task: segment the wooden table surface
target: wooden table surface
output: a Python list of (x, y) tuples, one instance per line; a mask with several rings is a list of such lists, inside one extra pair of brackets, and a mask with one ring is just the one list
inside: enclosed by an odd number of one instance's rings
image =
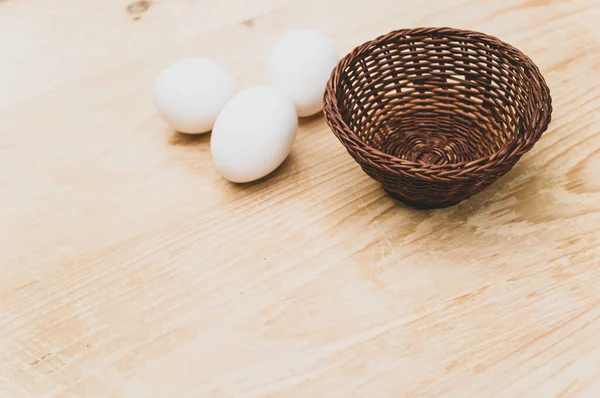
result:
[[(70, 397), (600, 397), (600, 2), (594, 0), (399, 1), (395, 0), (159, 0), (153, 1), (0, 0), (0, 397), (56, 396)], [(151, 99), (155, 75), (172, 61), (185, 56), (212, 56), (230, 69), (241, 89), (264, 82), (265, 55), (284, 30), (296, 27), (318, 28), (330, 34), (344, 53), (367, 40), (399, 27), (444, 26), (473, 29), (495, 35), (523, 50), (539, 65), (552, 91), (555, 109), (549, 131), (512, 171), (487, 190), (451, 209), (416, 211), (395, 202), (353, 162), (319, 116), (302, 122), (292, 155), (271, 178), (242, 188), (220, 179), (210, 159), (209, 136), (187, 137), (170, 131), (157, 116)]]

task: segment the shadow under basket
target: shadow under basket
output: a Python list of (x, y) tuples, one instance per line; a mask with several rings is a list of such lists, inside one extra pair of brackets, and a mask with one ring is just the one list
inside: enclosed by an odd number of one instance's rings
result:
[(390, 195), (410, 205), (421, 208), (439, 208), (454, 205), (487, 187), (511, 169), (524, 153), (530, 150), (549, 126), (552, 110), (550, 92), (538, 68), (529, 58), (517, 49), (493, 37), (481, 33), (449, 28), (420, 28), (394, 31), (357, 47), (340, 61), (332, 73), (326, 88), (324, 99), (324, 114), (329, 127), (366, 174), (381, 183)]

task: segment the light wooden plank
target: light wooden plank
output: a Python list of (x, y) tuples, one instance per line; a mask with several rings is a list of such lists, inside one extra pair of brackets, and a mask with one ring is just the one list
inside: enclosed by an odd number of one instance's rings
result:
[[(10, 397), (50, 396), (63, 397), (593, 397), (600, 396), (600, 184), (596, 176), (600, 170), (600, 86), (600, 3), (594, 0), (468, 0), (410, 1), (288, 0), (152, 1), (147, 8), (124, 0), (88, 1), (66, 0), (0, 1), (0, 291), (0, 395)], [(392, 201), (352, 160), (319, 117), (302, 122), (292, 157), (269, 179), (241, 188), (219, 178), (210, 160), (209, 137), (189, 138), (170, 132), (155, 114), (150, 91), (156, 74), (174, 59), (191, 55), (213, 56), (230, 68), (240, 88), (263, 83), (266, 54), (282, 32), (293, 27), (313, 27), (329, 33), (343, 51), (395, 28), (444, 25), (484, 31), (520, 47), (540, 66), (552, 91), (555, 109), (550, 130), (514, 170), (484, 192), (453, 208), (419, 212)]]

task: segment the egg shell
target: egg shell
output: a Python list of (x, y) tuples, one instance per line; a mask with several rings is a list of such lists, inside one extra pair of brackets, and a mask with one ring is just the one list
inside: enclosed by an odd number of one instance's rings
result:
[(235, 84), (233, 79), (225, 68), (213, 60), (202, 58), (185, 58), (171, 64), (158, 75), (154, 90), (154, 101), (159, 114), (164, 121), (172, 128), (182, 133), (195, 134), (205, 133), (211, 130), (218, 115), (224, 105), (235, 93)]
[(271, 51), (267, 65), (267, 82), (277, 88), (292, 99), (297, 110), (298, 116), (303, 117), (312, 115), (322, 110), (325, 87), (334, 68), (340, 59), (340, 55), (333, 41), (323, 33), (313, 30), (299, 29), (301, 30), (291, 30), (284, 34)]
[(298, 122), (295, 109), (290, 99), (270, 86), (256, 86), (240, 92), (233, 97), (224, 107), (216, 120), (211, 137), (210, 147), (213, 161), (219, 173), (225, 178), (236, 183), (243, 183), (252, 181), (262, 178), (277, 169), (290, 153), (296, 137)]

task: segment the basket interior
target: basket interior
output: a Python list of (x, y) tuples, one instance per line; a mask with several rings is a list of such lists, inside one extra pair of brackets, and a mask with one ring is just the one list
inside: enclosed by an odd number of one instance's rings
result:
[(490, 156), (518, 140), (528, 125), (531, 112), (525, 111), (532, 106), (527, 100), (532, 89), (531, 77), (516, 54), (491, 41), (461, 33), (439, 35), (433, 33), (424, 37), (406, 36), (374, 44), (351, 59), (341, 74), (337, 99), (341, 115), (345, 122), (365, 144), (387, 154), (414, 162), (430, 164), (453, 164), (467, 162)]

